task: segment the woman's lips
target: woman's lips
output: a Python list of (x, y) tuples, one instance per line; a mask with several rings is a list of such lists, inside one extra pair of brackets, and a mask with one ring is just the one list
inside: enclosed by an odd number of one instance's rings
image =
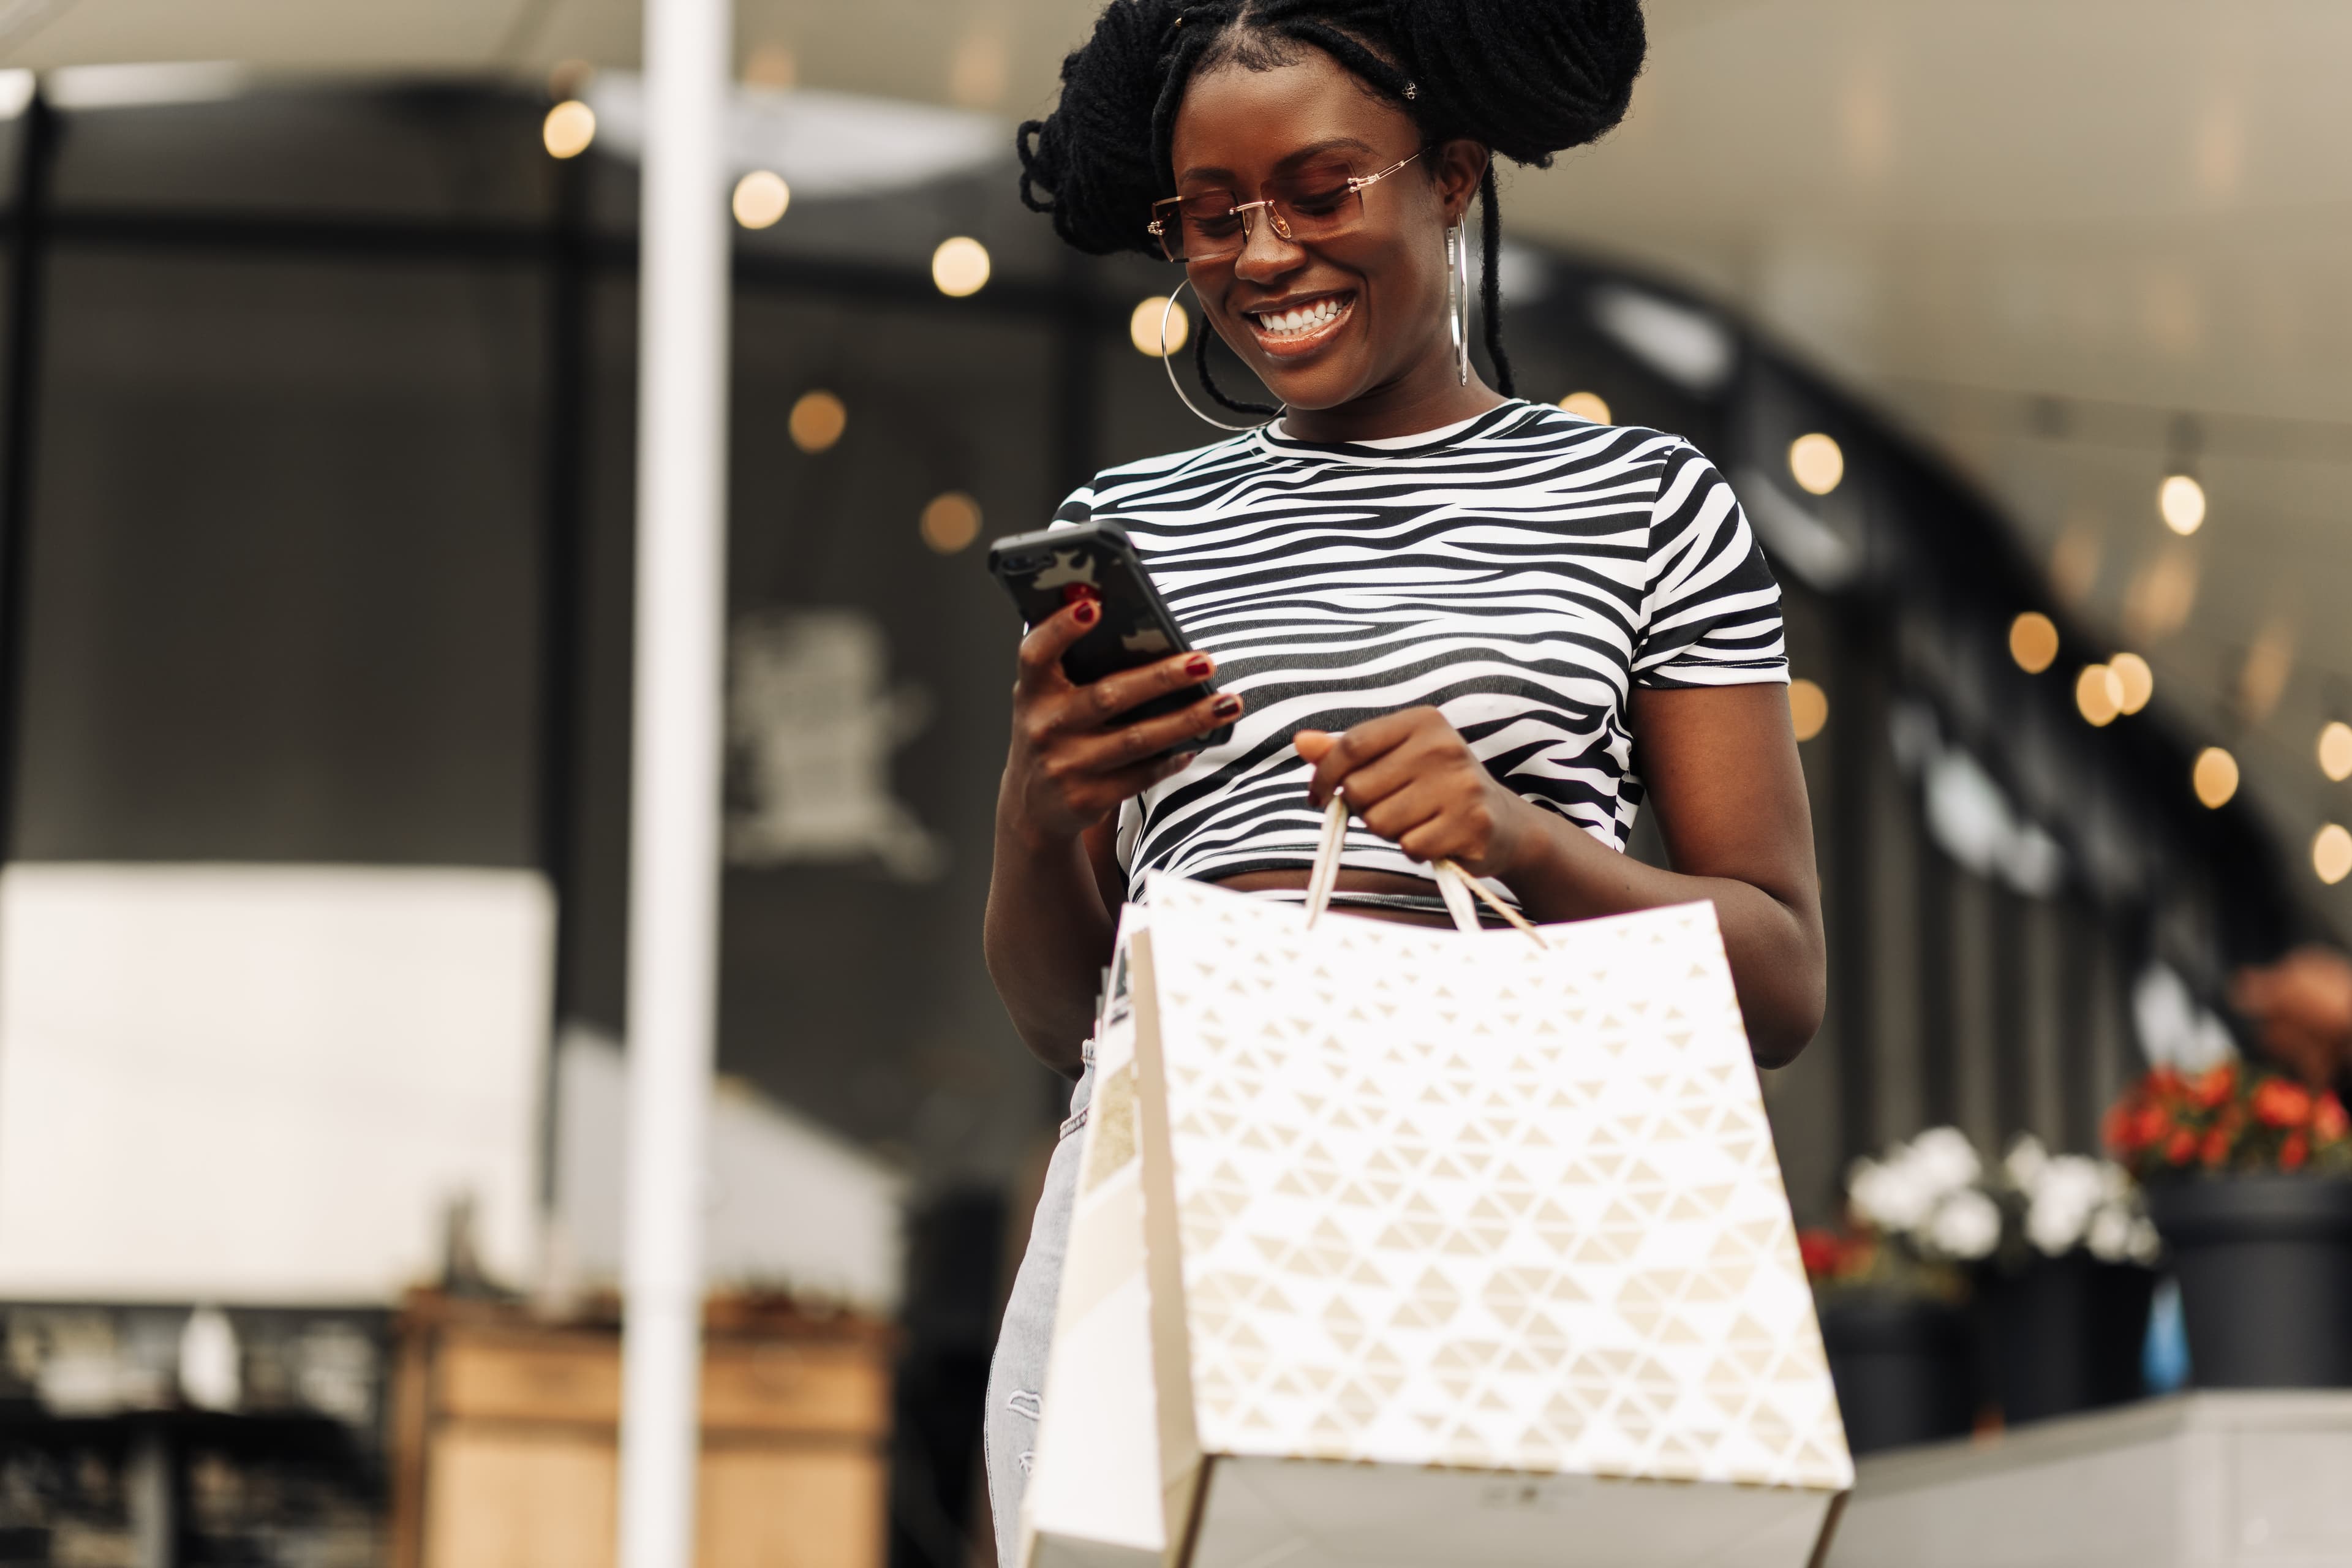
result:
[(1329, 340), (1351, 316), (1356, 296), (1351, 292), (1316, 297), (1275, 311), (1244, 310), (1260, 351), (1275, 358), (1292, 358), (1313, 353)]

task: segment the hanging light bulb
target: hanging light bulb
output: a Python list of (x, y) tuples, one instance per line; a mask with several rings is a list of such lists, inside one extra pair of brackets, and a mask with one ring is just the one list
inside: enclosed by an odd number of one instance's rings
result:
[(2060, 648), (2059, 634), (2052, 619), (2041, 612), (2028, 611), (2018, 616), (2011, 625), (2009, 645), (2013, 659), (2020, 668), (2030, 674), (2038, 674), (2048, 668), (2055, 659)]
[(2078, 709), (2084, 720), (2095, 727), (2104, 727), (2113, 722), (2123, 710), (2125, 693), (2122, 679), (2109, 665), (2093, 664), (2084, 668), (2078, 677), (2075, 693)]
[(2153, 695), (2153, 671), (2147, 661), (2137, 653), (2121, 652), (2111, 658), (2108, 667), (2117, 681), (2119, 711), (2125, 715), (2136, 714), (2147, 705)]
[(2207, 499), (2204, 489), (2196, 479), (2185, 473), (2175, 473), (2164, 478), (2158, 491), (2158, 510), (2164, 521), (2175, 533), (2185, 536), (2195, 533), (2206, 519)]
[(2321, 730), (2317, 742), (2317, 759), (2322, 771), (2330, 781), (2341, 782), (2352, 776), (2352, 725), (2340, 721), (2331, 721)]
[(2200, 803), (2212, 809), (2219, 809), (2234, 796), (2240, 782), (2240, 768), (2231, 753), (2221, 747), (2207, 747), (2196, 759), (2192, 771), (2192, 786)]

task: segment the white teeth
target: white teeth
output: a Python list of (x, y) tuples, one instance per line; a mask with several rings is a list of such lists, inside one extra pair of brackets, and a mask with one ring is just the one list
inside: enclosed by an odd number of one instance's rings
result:
[(1256, 318), (1262, 331), (1273, 336), (1295, 335), (1327, 324), (1340, 313), (1346, 301), (1335, 296), (1327, 298), (1278, 313), (1259, 313)]

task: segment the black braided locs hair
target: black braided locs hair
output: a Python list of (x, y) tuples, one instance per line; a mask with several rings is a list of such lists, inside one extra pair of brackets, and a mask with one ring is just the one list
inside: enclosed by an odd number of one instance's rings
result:
[[(1640, 0), (1109, 0), (1087, 42), (1065, 58), (1058, 108), (1018, 128), (1022, 200), (1033, 210), (1050, 214), (1059, 237), (1086, 253), (1159, 252), (1146, 227), (1151, 202), (1174, 194), (1171, 149), (1175, 115), (1192, 79), (1204, 66), (1230, 61), (1258, 70), (1295, 62), (1300, 45), (1319, 48), (1413, 120), (1428, 142), (1466, 137), (1521, 163), (1548, 167), (1554, 153), (1597, 140), (1622, 120), (1646, 50)], [(1501, 229), (1495, 174), (1491, 163), (1480, 184), (1483, 333), (1502, 394), (1516, 391), (1501, 340), (1498, 266)], [(1196, 337), (1196, 358), (1204, 384), (1221, 404), (1244, 413), (1272, 415), (1274, 408), (1230, 400), (1207, 379), (1207, 331)]]

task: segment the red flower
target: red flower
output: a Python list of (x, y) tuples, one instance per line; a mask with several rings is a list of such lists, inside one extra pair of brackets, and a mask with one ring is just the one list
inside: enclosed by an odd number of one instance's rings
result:
[(2308, 1158), (2309, 1145), (2306, 1134), (2299, 1130), (2289, 1134), (2284, 1142), (2279, 1155), (2279, 1164), (2282, 1170), (2292, 1171), (2299, 1169)]
[(1805, 1229), (1799, 1232), (1798, 1241), (1803, 1267), (1808, 1276), (1814, 1278), (1830, 1276), (1835, 1273), (1842, 1258), (1843, 1248), (1839, 1239), (1833, 1233), (1820, 1229)]
[(2312, 1115), (2311, 1127), (2314, 1133), (2323, 1142), (2331, 1142), (2344, 1138), (2352, 1129), (2352, 1121), (2340, 1100), (2332, 1092), (2320, 1095)]
[(2225, 1125), (2213, 1127), (2203, 1139), (2199, 1156), (2208, 1168), (2219, 1168), (2226, 1163), (2231, 1153), (2232, 1141), (2231, 1129)]
[(2231, 1098), (2236, 1089), (2236, 1063), (2224, 1062), (2198, 1076), (2189, 1086), (2189, 1098), (2200, 1108), (2210, 1110), (2221, 1106)]
[(2255, 1089), (2252, 1098), (2253, 1117), (2268, 1126), (2284, 1129), (2302, 1127), (2311, 1121), (2315, 1108), (2314, 1095), (2302, 1085), (2287, 1079), (2273, 1078), (2264, 1079)]
[(2198, 1138), (2194, 1131), (2185, 1127), (2174, 1131), (2166, 1144), (2163, 1155), (2168, 1163), (2178, 1166), (2186, 1166), (2195, 1158), (2198, 1149)]
[(2186, 1092), (2186, 1081), (2177, 1069), (2168, 1065), (2154, 1068), (2147, 1077), (2146, 1087), (2148, 1092), (2159, 1098), (2179, 1097)]

